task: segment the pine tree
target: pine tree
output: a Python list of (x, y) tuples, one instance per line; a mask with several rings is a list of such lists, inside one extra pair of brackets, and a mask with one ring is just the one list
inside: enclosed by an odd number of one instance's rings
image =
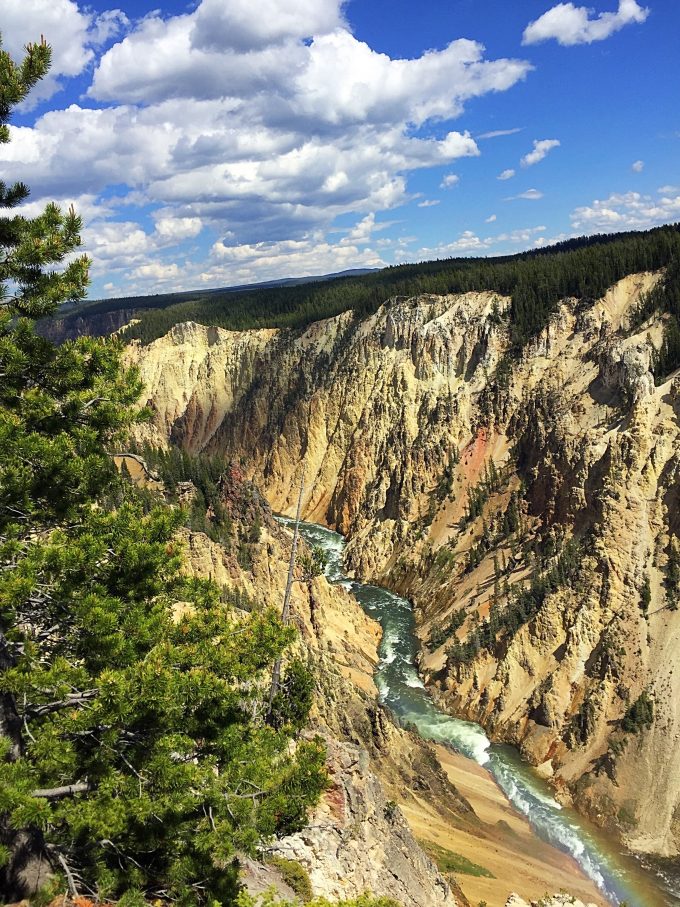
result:
[[(0, 306), (5, 315), (36, 317), (52, 313), (61, 302), (82, 299), (87, 285), (88, 261), (86, 256), (77, 257), (61, 270), (45, 270), (51, 265), (63, 263), (79, 246), (81, 221), (72, 208), (64, 215), (55, 204), (48, 204), (40, 215), (32, 219), (20, 215), (0, 217)], [(0, 45), (0, 143), (8, 143), (10, 139), (9, 122), (13, 108), (27, 97), (30, 91), (49, 69), (51, 54), (49, 47), (42, 38), (39, 43), (28, 44), (24, 61), (17, 65)], [(0, 209), (12, 209), (24, 202), (29, 194), (28, 187), (19, 182), (9, 186), (0, 180)]]
[[(310, 707), (310, 679), (298, 663), (281, 691), (276, 727), (266, 722), (268, 676), (294, 635), (272, 611), (260, 609), (244, 616), (225, 605), (216, 586), (183, 578), (175, 533), (184, 516), (180, 510), (142, 498), (117, 475), (109, 449), (137, 416), (133, 407), (141, 391), (136, 373), (122, 369), (119, 343), (85, 338), (56, 347), (36, 334), (30, 319), (52, 313), (60, 302), (81, 297), (87, 284), (87, 260), (82, 257), (63, 267), (79, 246), (79, 218), (50, 205), (36, 218), (0, 218), (0, 371), (4, 375), (0, 390), (0, 891), (7, 897), (26, 895), (20, 871), (28, 859), (63, 875), (72, 893), (114, 899), (137, 892), (164, 897), (183, 905), (233, 903), (237, 890), (236, 851), (252, 852), (270, 836), (298, 829), (325, 784), (324, 753), (319, 741), (299, 741), (291, 748)], [(0, 139), (7, 141), (10, 110), (48, 69), (50, 52), (43, 42), (28, 47), (26, 60), (18, 66), (0, 51)], [(26, 186), (1, 186), (0, 200), (7, 209), (27, 198)]]

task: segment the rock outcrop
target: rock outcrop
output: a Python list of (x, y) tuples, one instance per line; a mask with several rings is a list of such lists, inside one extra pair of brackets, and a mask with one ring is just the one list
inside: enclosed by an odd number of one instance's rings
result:
[[(297, 651), (312, 663), (317, 681), (310, 733), (321, 733), (326, 744), (331, 785), (302, 832), (279, 842), (272, 853), (298, 862), (308, 871), (315, 896), (355, 897), (369, 891), (377, 896), (392, 897), (405, 907), (455, 907), (463, 903), (416, 842), (393, 797), (403, 798), (410, 789), (430, 787), (438, 795), (440, 812), (459, 821), (466, 816), (475, 820), (471, 807), (448, 780), (428, 745), (416, 736), (396, 727), (378, 704), (373, 678), (381, 629), (342, 586), (329, 584), (323, 576), (293, 583), (290, 614), (300, 633)], [(252, 545), (247, 568), (240, 563), (238, 557), (203, 533), (184, 530), (182, 536), (187, 556), (185, 568), (188, 575), (211, 578), (231, 597), (248, 604), (278, 604), (286, 584), (290, 533), (273, 519), (269, 507), (248, 482), (244, 482), (237, 467), (232, 467), (223, 483), (224, 505), (231, 517), (234, 534), (239, 534), (241, 513), (250, 521), (256, 506), (262, 529), (258, 543)], [(282, 898), (292, 895), (273, 866), (248, 860), (244, 863), (243, 880), (254, 894), (273, 886)]]
[(418, 845), (396, 802), (387, 798), (382, 783), (371, 769), (367, 752), (355, 746), (331, 740), (328, 741), (330, 777), (333, 785), (311, 817), (309, 827), (277, 843), (276, 853), (299, 862), (308, 870), (315, 893), (334, 899), (355, 897), (366, 891), (378, 892), (397, 901), (403, 907), (421, 907), (425, 905), (455, 907), (457, 902), (447, 883)]
[[(668, 574), (680, 531), (680, 377), (655, 388), (649, 365), (663, 329), (659, 319), (631, 329), (631, 313), (660, 275), (644, 274), (627, 277), (597, 301), (564, 300), (545, 330), (516, 359), (508, 358), (507, 299), (489, 293), (393, 300), (362, 322), (348, 313), (313, 325), (299, 335), (277, 330), (239, 333), (182, 324), (147, 347), (131, 346), (129, 355), (140, 367), (155, 417), (148, 434), (163, 444), (169, 437), (190, 449), (216, 450), (240, 459), (276, 511), (291, 513), (303, 470), (306, 477), (304, 515), (347, 534), (349, 567), (412, 598), (424, 647), (420, 669), (443, 707), (480, 722), (495, 739), (513, 742), (552, 781), (560, 795), (618, 834), (634, 849), (670, 855), (680, 852), (680, 673), (673, 670), (680, 644), (680, 620)], [(531, 595), (519, 594), (533, 580)]]

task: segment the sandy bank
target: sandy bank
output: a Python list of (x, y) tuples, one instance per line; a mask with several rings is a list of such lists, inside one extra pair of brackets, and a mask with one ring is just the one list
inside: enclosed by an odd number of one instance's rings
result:
[(572, 859), (536, 836), (529, 824), (513, 807), (488, 773), (482, 767), (442, 746), (436, 746), (437, 755), (451, 780), (473, 807), (481, 822), (479, 829), (462, 822), (458, 828), (444, 821), (426, 801), (420, 799), (403, 804), (402, 809), (417, 839), (431, 842), (460, 855), (490, 871), (496, 877), (492, 879), (465, 874), (455, 875), (461, 887), (473, 907), (485, 900), (489, 907), (503, 907), (511, 892), (520, 892), (524, 898), (538, 898), (562, 889), (586, 902), (608, 907), (593, 882), (589, 880)]

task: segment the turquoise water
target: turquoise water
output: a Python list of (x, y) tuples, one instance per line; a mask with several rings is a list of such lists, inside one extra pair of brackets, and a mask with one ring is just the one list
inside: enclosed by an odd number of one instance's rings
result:
[(524, 815), (541, 838), (573, 857), (613, 907), (625, 902), (631, 907), (680, 907), (680, 867), (671, 863), (644, 864), (626, 853), (571, 809), (564, 808), (555, 800), (551, 788), (521, 759), (513, 748), (491, 744), (480, 725), (451, 717), (438, 709), (422, 684), (415, 665), (418, 644), (414, 631), (413, 611), (408, 601), (380, 587), (349, 580), (343, 572), (344, 538), (317, 524), (302, 523), (300, 532), (310, 544), (323, 546), (328, 558), (327, 577), (330, 582), (342, 584), (352, 592), (367, 613), (381, 624), (383, 631), (375, 680), (382, 701), (403, 723), (413, 725), (423, 738), (448, 745), (486, 768), (519, 812)]

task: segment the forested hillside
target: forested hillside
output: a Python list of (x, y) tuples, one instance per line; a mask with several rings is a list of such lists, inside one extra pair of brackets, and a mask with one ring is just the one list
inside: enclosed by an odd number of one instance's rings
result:
[(358, 319), (375, 312), (388, 298), (429, 294), (441, 295), (490, 290), (511, 298), (510, 320), (512, 341), (516, 350), (541, 331), (563, 298), (573, 297), (585, 300), (600, 298), (607, 288), (628, 274), (669, 268), (665, 288), (656, 292), (641, 314), (650, 314), (657, 308), (670, 313), (667, 348), (657, 364), (658, 374), (668, 373), (680, 358), (680, 329), (678, 325), (678, 299), (680, 292), (680, 227), (673, 225), (644, 232), (604, 235), (569, 240), (548, 248), (500, 258), (463, 258), (402, 265), (355, 277), (340, 277), (331, 281), (229, 292), (210, 291), (152, 297), (138, 297), (92, 303), (60, 319), (62, 328), (68, 335), (70, 322), (84, 332), (120, 312), (140, 320), (125, 330), (126, 340), (138, 339), (146, 344), (166, 333), (174, 324), (189, 321), (236, 330), (270, 327), (302, 329), (312, 322), (352, 310)]
[(599, 298), (609, 286), (628, 274), (659, 269), (680, 258), (680, 227), (669, 226), (642, 233), (616, 234), (571, 240), (550, 248), (498, 259), (457, 259), (398, 266), (354, 279), (341, 279), (328, 284), (260, 291), (231, 297), (193, 301), (142, 313), (140, 322), (127, 331), (125, 337), (146, 343), (164, 334), (174, 324), (185, 320), (239, 330), (257, 327), (303, 327), (311, 322), (352, 309), (359, 318), (373, 313), (388, 299), (396, 296), (439, 295), (490, 290), (512, 298), (511, 319), (513, 340), (518, 346), (539, 332), (564, 297)]

